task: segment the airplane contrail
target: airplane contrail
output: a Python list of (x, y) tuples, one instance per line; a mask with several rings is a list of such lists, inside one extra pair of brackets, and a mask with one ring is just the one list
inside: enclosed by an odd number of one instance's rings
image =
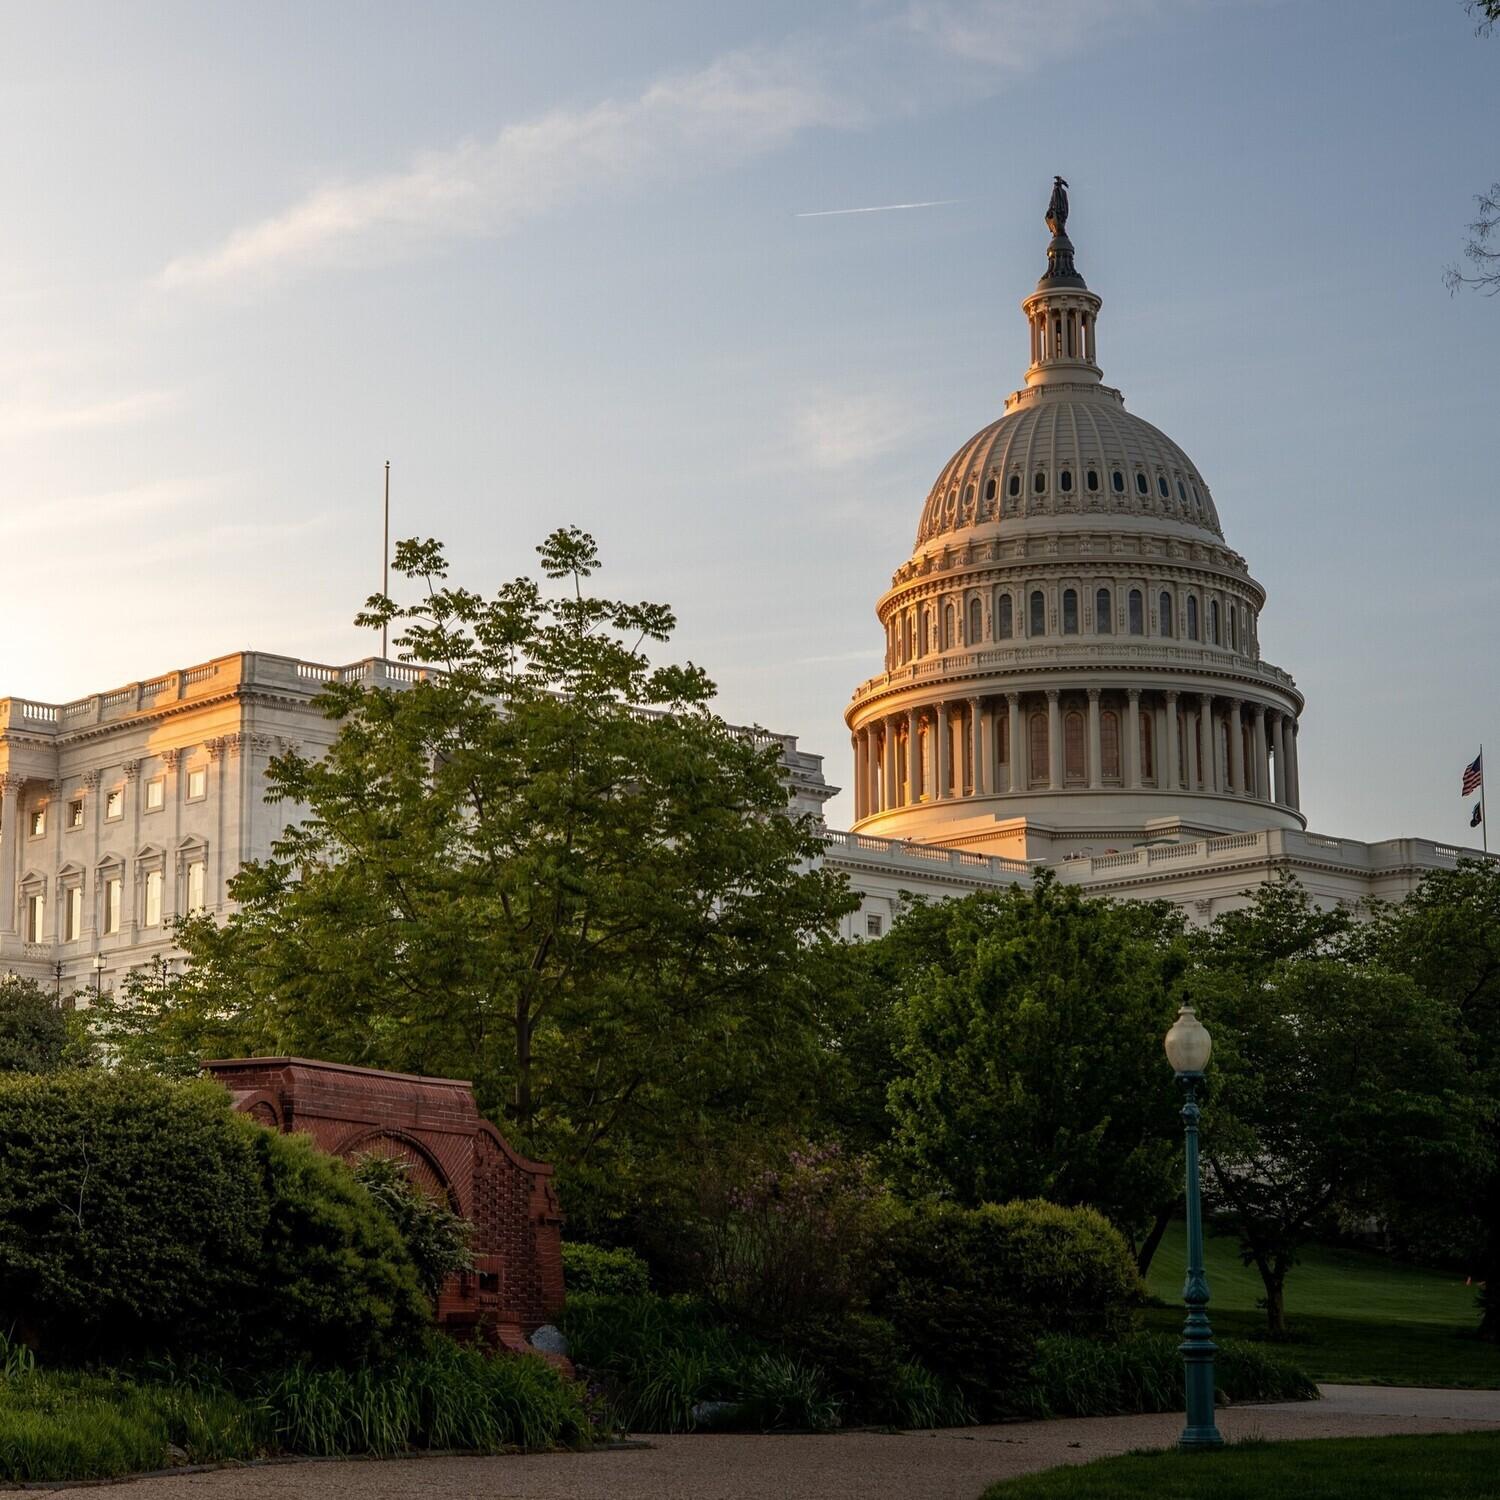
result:
[(951, 205), (965, 201), (960, 199), (946, 199), (881, 205), (794, 213), (793, 217), (804, 218), (863, 214)]

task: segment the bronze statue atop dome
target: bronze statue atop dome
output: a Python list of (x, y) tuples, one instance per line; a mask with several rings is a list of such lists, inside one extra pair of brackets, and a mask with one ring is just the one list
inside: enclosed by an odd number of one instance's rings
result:
[(1066, 223), (1069, 211), (1068, 186), (1067, 182), (1059, 176), (1054, 176), (1054, 183), (1045, 218), (1046, 225), (1055, 236), (1063, 236), (1066, 232)]

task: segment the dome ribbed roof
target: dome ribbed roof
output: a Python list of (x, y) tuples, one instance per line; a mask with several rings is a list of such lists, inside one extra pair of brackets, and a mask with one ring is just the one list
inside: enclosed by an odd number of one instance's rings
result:
[[(1223, 542), (1219, 521), (1207, 484), (1183, 450), (1157, 428), (1126, 411), (1117, 391), (1103, 385), (1019, 392), (1010, 411), (969, 439), (944, 467), (925, 502), (916, 540), (918, 547), (936, 537), (976, 526), (1041, 516), (1094, 515), (1176, 522)], [(1090, 469), (1097, 475), (1097, 489), (1091, 491), (1087, 482)], [(1142, 495), (1136, 475), (1143, 475), (1147, 491)], [(1118, 472), (1124, 489), (1117, 492), (1114, 475)], [(1014, 475), (1019, 493), (1010, 493)], [(1065, 475), (1072, 488), (1063, 489)]]

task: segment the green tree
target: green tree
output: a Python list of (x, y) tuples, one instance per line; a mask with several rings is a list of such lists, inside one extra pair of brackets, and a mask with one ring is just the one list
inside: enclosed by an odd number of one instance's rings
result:
[(1413, 979), (1428, 994), (1447, 1004), (1458, 1019), (1455, 1035), (1467, 1071), (1469, 1091), (1481, 1111), (1486, 1147), (1455, 1191), (1443, 1198), (1438, 1216), (1448, 1227), (1449, 1239), (1474, 1260), (1483, 1284), (1481, 1337), (1500, 1341), (1500, 863), (1465, 859), (1454, 870), (1432, 872), (1402, 904), (1379, 908), (1359, 939), (1369, 957)]
[(900, 1074), (890, 1086), (890, 1105), (897, 1122), (897, 1148), (912, 1182), (966, 1205), (1036, 1196), (1064, 1205), (1090, 1205), (1110, 1216), (1146, 1265), (1181, 1190), (1175, 1104), (1161, 1061), (1161, 1039), (1175, 1010), (1169, 995), (1182, 964), (1182, 915), (1167, 903), (1108, 902), (1039, 876), (1033, 884), (912, 911), (886, 940), (906, 952), (909, 963), (896, 1004)]
[(47, 1073), (84, 1065), (89, 1061), (87, 1038), (74, 1013), (60, 1006), (52, 990), (29, 978), (8, 974), (0, 976), (0, 1072)]
[(1342, 914), (1320, 912), (1295, 881), (1287, 879), (1259, 889), (1245, 909), (1223, 916), (1196, 943), (1198, 962), (1185, 987), (1214, 1036), (1214, 1052), (1202, 1143), (1209, 1205), (1233, 1224), (1245, 1262), (1260, 1273), (1270, 1333), (1286, 1333), (1284, 1288), (1299, 1251), (1336, 1214), (1381, 1214), (1421, 1186), (1456, 1181), (1476, 1149), (1475, 1122), (1452, 1033), (1453, 1010), (1406, 977), (1343, 957), (1337, 949), (1350, 924)]
[(423, 1189), (412, 1177), (408, 1162), (396, 1157), (372, 1153), (360, 1156), (352, 1165), (353, 1175), (399, 1234), (414, 1265), (424, 1293), (434, 1303), (448, 1277), (474, 1269), (470, 1246), (473, 1225), (455, 1212), (446, 1201)]
[(779, 747), (732, 731), (711, 709), (714, 685), (695, 665), (652, 665), (642, 647), (667, 641), (676, 622), (666, 606), (596, 597), (584, 587), (599, 565), (592, 538), (561, 529), (537, 550), (556, 593), (523, 576), (488, 597), (451, 585), (436, 542), (402, 542), (395, 566), (421, 593), (409, 608), (375, 596), (359, 623), (395, 626), (402, 659), (432, 665), (401, 690), (347, 682), (329, 687), (322, 706), (341, 727), (325, 759), (280, 756), (270, 768), (270, 795), (303, 811), (267, 859), (244, 866), (231, 891), (241, 909), (223, 924), (195, 917), (177, 935), (191, 962), (183, 977), (141, 983), (104, 1017), (105, 1029), (124, 1054), (161, 1068), (187, 1068), (209, 1052), (292, 1051), (359, 1064), (473, 1079), (479, 1103), (527, 1149), (556, 1161), (575, 1224), (584, 1202), (621, 1212), (653, 1160), (711, 1146), (717, 1132), (806, 1110), (817, 1092), (821, 1003), (810, 958), (851, 905), (842, 880), (814, 863), (822, 848), (816, 821), (790, 815), (778, 767)]

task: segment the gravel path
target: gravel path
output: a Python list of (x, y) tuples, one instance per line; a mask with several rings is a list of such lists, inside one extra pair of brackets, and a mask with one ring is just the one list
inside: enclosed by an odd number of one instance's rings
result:
[[(858, 1432), (821, 1436), (670, 1436), (651, 1438), (649, 1447), (581, 1454), (275, 1465), (132, 1481), (124, 1500), (752, 1500), (976, 1500), (986, 1486), (999, 1478), (1174, 1442), (1183, 1422), (1179, 1415), (1053, 1421), (890, 1435)], [(1225, 1437), (1307, 1438), (1490, 1429), (1500, 1433), (1500, 1393), (1329, 1385), (1321, 1402), (1236, 1407), (1219, 1413)], [(54, 1495), (100, 1500), (96, 1487), (52, 1491)]]

